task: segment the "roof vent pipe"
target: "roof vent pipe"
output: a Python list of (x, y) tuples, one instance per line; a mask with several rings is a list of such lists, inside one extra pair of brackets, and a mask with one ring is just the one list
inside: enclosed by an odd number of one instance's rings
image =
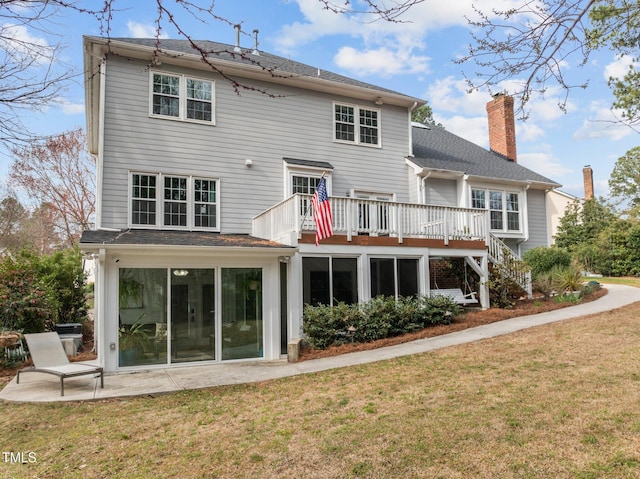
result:
[(236, 42), (235, 43), (234, 52), (239, 53), (241, 52), (240, 43), (240, 32), (241, 26), (240, 24), (236, 24), (235, 26), (234, 24)]
[(254, 49), (252, 52), (253, 55), (257, 55), (258, 56), (260, 55), (258, 47), (259, 46), (258, 37), (259, 30), (258, 29), (254, 29), (253, 31), (255, 40), (255, 44)]

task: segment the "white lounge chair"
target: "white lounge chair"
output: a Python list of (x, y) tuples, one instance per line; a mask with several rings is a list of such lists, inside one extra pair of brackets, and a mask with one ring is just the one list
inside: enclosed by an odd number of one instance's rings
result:
[(60, 377), (61, 396), (64, 396), (64, 379), (83, 375), (94, 374), (100, 376), (101, 389), (104, 387), (103, 376), (103, 368), (83, 363), (73, 363), (69, 361), (63, 347), (62, 342), (59, 336), (56, 332), (48, 332), (44, 333), (24, 334), (34, 366), (21, 369), (17, 371), (16, 383), (19, 383), (21, 373), (28, 372), (38, 372), (56, 375)]

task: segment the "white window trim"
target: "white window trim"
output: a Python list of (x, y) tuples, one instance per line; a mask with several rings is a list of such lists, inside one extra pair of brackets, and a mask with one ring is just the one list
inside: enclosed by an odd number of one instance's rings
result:
[[(329, 261), (329, 289), (330, 301), (333, 305), (334, 298), (333, 291), (333, 263), (334, 259), (356, 259), (356, 285), (357, 283), (356, 291), (358, 298), (358, 304), (365, 300), (363, 294), (366, 291), (363, 267), (363, 255), (359, 254), (334, 253), (332, 254), (317, 254), (311, 253), (302, 255), (300, 262), (301, 267), (300, 271), (302, 272), (302, 260), (305, 258), (327, 258)], [(304, 286), (303, 284), (304, 278), (301, 278), (300, 286), (301, 298), (304, 294)]]
[[(510, 236), (515, 237), (520, 237), (525, 234), (525, 222), (526, 218), (525, 213), (526, 196), (524, 191), (520, 190), (505, 188), (495, 186), (473, 185), (469, 187), (469, 200), (468, 204), (472, 207), (472, 190), (481, 190), (485, 191), (485, 206), (484, 210), (488, 212), (492, 211), (490, 208), (490, 192), (500, 192), (502, 195), (502, 207), (503, 229), (496, 229), (490, 228), (491, 232), (506, 237)], [(508, 230), (507, 200), (506, 197), (507, 194), (515, 194), (518, 196), (519, 230)], [(489, 220), (489, 227), (490, 227), (490, 218)]]
[[(128, 176), (128, 189), (127, 198), (128, 202), (127, 213), (128, 217), (127, 222), (129, 228), (136, 229), (178, 230), (185, 231), (204, 231), (219, 232), (221, 223), (220, 212), (220, 178), (206, 177), (197, 175), (167, 174), (155, 172), (133, 171), (129, 171)], [(133, 175), (156, 176), (156, 196), (155, 200), (156, 208), (156, 224), (137, 224), (132, 222), (132, 208), (133, 198), (132, 194), (133, 186)], [(164, 226), (164, 181), (165, 177), (178, 177), (187, 179), (187, 226)], [(195, 198), (194, 192), (196, 179), (211, 181), (216, 182), (216, 227), (199, 227), (195, 226)]]
[[(360, 198), (363, 199), (369, 199), (379, 201), (383, 201), (396, 202), (396, 193), (392, 193), (381, 191), (377, 191), (361, 189), (351, 189), (348, 193), (350, 197), (355, 198), (367, 196), (367, 198)], [(371, 198), (375, 196), (379, 198)]]
[(371, 292), (371, 259), (393, 259), (394, 269), (394, 289), (395, 299), (397, 300), (399, 296), (398, 293), (399, 286), (398, 269), (398, 260), (405, 259), (417, 261), (417, 277), (418, 287), (417, 294), (420, 295), (425, 294), (423, 286), (425, 279), (422, 273), (424, 269), (424, 258), (419, 256), (411, 255), (408, 256), (387, 254), (371, 254), (367, 256), (367, 290), (368, 299), (372, 299)]
[[(332, 137), (334, 142), (337, 143), (355, 145), (376, 148), (382, 148), (382, 120), (381, 109), (369, 107), (343, 102), (334, 101), (332, 104)], [(336, 125), (335, 110), (336, 106), (345, 106), (354, 108), (354, 125), (355, 129), (354, 136), (354, 141), (342, 140), (336, 138)], [(378, 143), (376, 144), (360, 142), (360, 110), (364, 110), (377, 112), (377, 118), (378, 124), (377, 128), (378, 136)]]
[(332, 170), (322, 169), (324, 168), (289, 164), (285, 162), (285, 175), (284, 182), (285, 186), (284, 191), (284, 199), (290, 198), (293, 194), (293, 176), (303, 176), (316, 178), (320, 179), (324, 173), (326, 184), (327, 194), (330, 198), (332, 195)]
[[(149, 117), (184, 122), (195, 123), (215, 126), (216, 122), (216, 86), (214, 80), (190, 75), (186, 75), (168, 71), (150, 70), (149, 73)], [(153, 113), (153, 75), (156, 74), (179, 77), (179, 117), (157, 114)], [(207, 82), (211, 84), (211, 121), (187, 118), (186, 112), (187, 106), (186, 85), (188, 79)]]

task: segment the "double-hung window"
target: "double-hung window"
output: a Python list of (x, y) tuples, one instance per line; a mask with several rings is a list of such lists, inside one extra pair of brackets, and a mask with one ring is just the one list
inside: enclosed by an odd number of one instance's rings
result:
[(481, 189), (475, 188), (471, 190), (471, 206), (474, 208), (484, 209), (489, 211), (490, 219), (490, 227), (492, 231), (512, 233), (520, 232), (522, 230), (521, 219), (521, 205), (519, 193), (488, 189)]
[(181, 120), (210, 123), (214, 123), (214, 81), (192, 78), (184, 75), (154, 72), (150, 73), (151, 90), (150, 113), (153, 116), (169, 118)]
[(131, 181), (131, 223), (138, 225), (155, 225), (157, 220), (156, 218), (157, 208), (157, 179), (156, 175), (137, 174), (133, 174)]
[[(315, 192), (320, 181), (321, 177), (294, 174), (292, 177), (292, 193), (294, 194), (299, 193), (307, 195), (313, 195)], [(306, 196), (301, 198), (300, 205), (301, 203), (301, 215), (311, 217), (312, 215), (310, 211), (311, 198)]]
[(218, 208), (217, 197), (217, 180), (198, 179), (194, 179), (194, 201), (195, 203), (194, 220), (196, 228), (217, 228), (217, 212)]
[(219, 181), (214, 179), (185, 176), (138, 173), (130, 173), (130, 227), (149, 227), (173, 229), (187, 229), (210, 230), (219, 231)]
[(380, 146), (380, 111), (376, 109), (369, 109), (355, 105), (341, 104), (334, 104), (334, 138), (336, 141), (373, 146)]
[(187, 207), (188, 203), (187, 194), (187, 183), (188, 179), (186, 177), (164, 176), (164, 201), (163, 205), (164, 217), (164, 226), (170, 226), (187, 227)]

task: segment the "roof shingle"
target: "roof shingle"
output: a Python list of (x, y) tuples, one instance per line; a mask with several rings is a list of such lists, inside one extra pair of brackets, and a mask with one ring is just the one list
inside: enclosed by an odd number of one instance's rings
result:
[(542, 183), (552, 187), (560, 187), (560, 184), (508, 159), (500, 154), (493, 152), (460, 137), (438, 126), (430, 125), (429, 127), (421, 126), (412, 127), (413, 139), (413, 152), (415, 157), (409, 159), (419, 167), (431, 169), (458, 172), (473, 176), (520, 182), (529, 182)]
[(241, 234), (224, 234), (212, 232), (194, 232), (190, 231), (162, 230), (129, 229), (120, 231), (88, 230), (83, 232), (79, 244), (86, 246), (114, 245), (171, 246), (232, 247), (259, 248), (289, 248), (291, 247), (276, 242)]

